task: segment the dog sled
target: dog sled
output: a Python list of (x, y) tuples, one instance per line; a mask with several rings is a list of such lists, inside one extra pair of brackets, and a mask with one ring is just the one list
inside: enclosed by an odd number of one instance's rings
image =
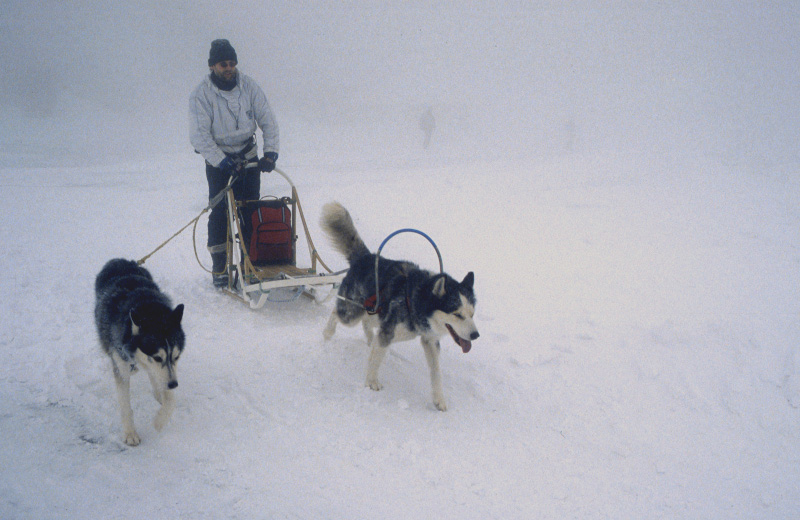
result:
[[(276, 168), (275, 172), (285, 179), (291, 189), (289, 197), (267, 196), (255, 201), (237, 201), (229, 188), (224, 195), (227, 211), (227, 265), (228, 285), (222, 289), (255, 309), (263, 307), (268, 301), (277, 302), (293, 301), (302, 295), (323, 303), (335, 293), (348, 270), (334, 272), (322, 261), (311, 239), (296, 187), (288, 175)], [(297, 265), (298, 215), (309, 252), (311, 267), (302, 267)], [(318, 265), (325, 269), (323, 273), (318, 272)]]

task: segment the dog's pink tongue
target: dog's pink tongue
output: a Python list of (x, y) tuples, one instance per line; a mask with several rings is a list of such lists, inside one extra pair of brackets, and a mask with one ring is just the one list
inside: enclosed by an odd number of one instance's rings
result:
[(451, 326), (447, 325), (447, 328), (450, 333), (452, 338), (462, 349), (462, 353), (468, 353), (471, 348), (471, 342), (462, 338), (457, 334), (455, 332)]

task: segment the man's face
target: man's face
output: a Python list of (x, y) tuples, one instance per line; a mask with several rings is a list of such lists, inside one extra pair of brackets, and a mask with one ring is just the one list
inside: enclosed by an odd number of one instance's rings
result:
[(237, 62), (232, 60), (225, 61), (221, 61), (210, 67), (211, 70), (217, 77), (226, 81), (230, 81), (234, 79), (236, 74), (236, 68)]

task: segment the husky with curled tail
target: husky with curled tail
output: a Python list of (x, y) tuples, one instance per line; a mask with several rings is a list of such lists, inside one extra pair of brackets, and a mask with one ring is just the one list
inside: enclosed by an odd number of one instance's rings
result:
[(95, 319), (101, 346), (111, 361), (123, 426), (123, 435), (126, 445), (135, 446), (140, 443), (140, 438), (134, 427), (130, 396), (130, 376), (142, 366), (148, 374), (155, 399), (162, 405), (154, 420), (154, 428), (159, 432), (170, 419), (174, 409), (173, 390), (177, 387), (176, 364), (184, 348), (185, 336), (181, 326), (184, 307), (181, 303), (173, 309), (169, 298), (161, 292), (148, 271), (133, 261), (122, 259), (115, 259), (108, 262), (97, 276), (95, 283), (96, 300)]
[(346, 257), (350, 267), (339, 288), (337, 301), (323, 334), (326, 340), (332, 338), (338, 322), (351, 327), (361, 322), (370, 350), (365, 384), (375, 391), (383, 388), (378, 379), (379, 368), (391, 344), (420, 337), (430, 371), (433, 401), (437, 409), (445, 412), (447, 405), (443, 392), (440, 364), (440, 338), (449, 334), (465, 353), (471, 349), (471, 342), (480, 337), (473, 319), (476, 301), (473, 289), (474, 274), (470, 271), (460, 283), (447, 274), (431, 273), (410, 262), (380, 258), (378, 275), (379, 285), (379, 307), (375, 309), (369, 306), (375, 299), (375, 254), (370, 252), (360, 237), (349, 213), (341, 204), (333, 202), (323, 206), (321, 225), (337, 250)]

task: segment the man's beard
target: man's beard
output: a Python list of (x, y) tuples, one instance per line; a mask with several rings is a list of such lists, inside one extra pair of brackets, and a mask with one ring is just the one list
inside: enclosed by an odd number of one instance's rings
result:
[(222, 90), (232, 90), (236, 85), (237, 81), (237, 72), (235, 72), (231, 75), (230, 79), (226, 79), (225, 75), (219, 75), (215, 72), (212, 72), (211, 75), (212, 82), (219, 88)]

